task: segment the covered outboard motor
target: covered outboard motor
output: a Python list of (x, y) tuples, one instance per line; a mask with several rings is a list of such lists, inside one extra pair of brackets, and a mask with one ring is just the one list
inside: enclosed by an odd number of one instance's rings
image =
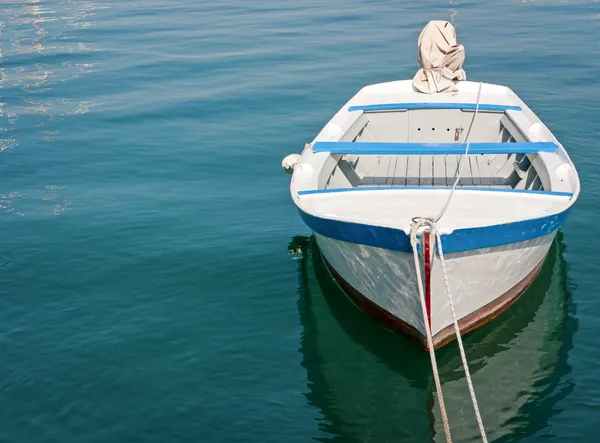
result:
[(421, 32), (418, 42), (419, 60), (420, 69), (413, 79), (413, 85), (419, 92), (430, 94), (441, 92), (452, 92), (457, 91), (455, 82), (466, 80), (466, 73), (462, 68), (465, 58), (464, 47), (456, 42), (456, 34), (455, 29), (449, 21), (430, 21)]

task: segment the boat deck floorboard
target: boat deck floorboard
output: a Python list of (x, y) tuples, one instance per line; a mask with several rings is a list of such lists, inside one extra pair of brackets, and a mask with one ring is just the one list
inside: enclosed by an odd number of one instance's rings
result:
[[(358, 186), (421, 186), (425, 187), (434, 186), (452, 186), (460, 157), (459, 155), (443, 155), (401, 156), (384, 155), (380, 156), (364, 156), (351, 158), (348, 155), (348, 160), (354, 162), (357, 172), (361, 172), (362, 178)], [(511, 186), (505, 183), (505, 178), (499, 176), (493, 165), (493, 157), (479, 155), (469, 155), (463, 159), (462, 174), (459, 186), (465, 186), (510, 188)]]

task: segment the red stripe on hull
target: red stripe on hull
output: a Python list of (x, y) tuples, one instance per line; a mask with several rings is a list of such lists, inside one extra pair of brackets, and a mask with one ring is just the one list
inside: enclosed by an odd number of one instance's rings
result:
[[(409, 324), (390, 313), (366, 297), (344, 280), (322, 255), (325, 264), (333, 278), (355, 305), (364, 312), (394, 332), (404, 334), (411, 340), (427, 350), (426, 340), (422, 333)], [(519, 283), (498, 298), (472, 313), (459, 320), (459, 327), (462, 335), (478, 328), (488, 323), (505, 311), (522, 295), (535, 279), (545, 260), (545, 256), (538, 265)], [(453, 325), (449, 325), (433, 336), (434, 349), (438, 349), (455, 340), (456, 338)]]
[(425, 231), (424, 236), (424, 257), (425, 279), (425, 302), (428, 322), (430, 331), (431, 329), (431, 265), (430, 261), (431, 257), (430, 250), (430, 233)]

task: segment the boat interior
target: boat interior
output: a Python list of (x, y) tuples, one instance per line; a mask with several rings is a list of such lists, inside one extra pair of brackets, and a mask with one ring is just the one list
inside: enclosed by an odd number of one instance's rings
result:
[[(452, 186), (461, 155), (365, 155), (350, 153), (332, 156), (332, 161), (321, 172), (319, 189), (332, 189), (356, 187), (447, 187)], [(339, 142), (371, 142), (436, 144), (465, 143), (465, 138), (475, 110), (455, 109), (405, 109), (400, 111), (384, 111), (364, 112), (342, 137)], [(461, 179), (458, 187), (488, 187), (536, 191), (551, 190), (546, 174), (536, 170), (531, 160), (536, 154), (505, 153), (501, 154), (484, 153), (464, 156)], [(503, 112), (479, 110), (469, 136), (469, 143), (497, 143), (530, 142), (521, 128), (529, 126), (527, 121), (519, 122), (523, 117), (521, 111), (509, 111)]]

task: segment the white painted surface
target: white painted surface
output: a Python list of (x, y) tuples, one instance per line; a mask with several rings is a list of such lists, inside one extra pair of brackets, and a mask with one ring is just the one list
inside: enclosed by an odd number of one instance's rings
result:
[[(424, 334), (424, 329), (418, 292), (416, 282), (416, 276), (412, 254), (339, 241), (315, 234), (318, 245), (325, 258), (346, 281), (367, 298), (395, 316), (414, 327)], [(445, 255), (455, 307), (459, 319), (475, 311), (498, 298), (519, 283), (538, 265), (548, 252), (555, 234), (553, 233), (536, 239), (510, 245)], [(432, 265), (431, 286), (431, 302), (432, 332), (435, 334), (452, 323), (452, 319), (445, 290), (443, 276), (437, 257)]]
[[(446, 265), (457, 316), (460, 319), (481, 308), (507, 292), (520, 282), (543, 260), (551, 246), (556, 232), (538, 238), (514, 244), (482, 249), (466, 252), (445, 254)], [(432, 328), (437, 332), (452, 323), (449, 301), (446, 296), (442, 268), (438, 258), (435, 258), (432, 265), (431, 282), (431, 296)]]
[(342, 278), (363, 295), (387, 311), (424, 333), (419, 297), (416, 291), (416, 275), (412, 255), (405, 253), (393, 251), (335, 240), (315, 233), (315, 237), (320, 250), (326, 259)]

